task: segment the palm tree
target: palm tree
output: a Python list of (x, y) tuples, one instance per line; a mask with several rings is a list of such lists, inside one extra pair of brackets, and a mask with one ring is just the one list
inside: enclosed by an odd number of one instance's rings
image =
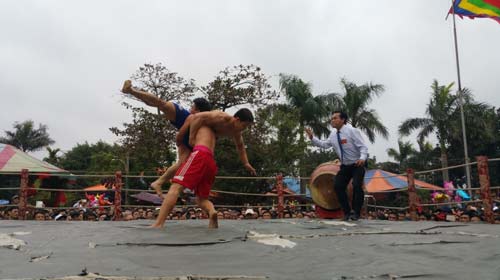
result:
[(280, 74), (280, 87), (282, 92), (284, 92), (290, 107), (298, 110), (299, 116), (300, 143), (304, 141), (304, 136), (303, 132), (306, 125), (311, 127), (315, 134), (322, 136), (329, 135), (328, 120), (331, 113), (331, 108), (335, 101), (328, 95), (321, 95), (313, 96), (310, 84), (303, 81), (298, 76), (292, 75)]
[(366, 83), (366, 84), (359, 86), (352, 82), (350, 82), (345, 79), (341, 79), (341, 84), (344, 90), (344, 94), (333, 93), (326, 96), (330, 99), (332, 99), (331, 104), (333, 104), (335, 109), (344, 111), (349, 117), (351, 125), (361, 130), (367, 135), (370, 142), (374, 144), (375, 138), (375, 134), (379, 134), (387, 139), (389, 134), (387, 128), (383, 125), (374, 109), (367, 108), (370, 102), (371, 102), (373, 97), (378, 96), (384, 91), (384, 86), (379, 84)]
[(398, 140), (398, 150), (391, 148), (387, 149), (387, 154), (394, 159), (399, 162), (400, 170), (401, 171), (405, 170), (408, 166), (408, 159), (412, 156), (416, 154), (416, 152), (413, 146), (410, 142), (404, 142), (400, 140)]
[[(399, 133), (404, 136), (410, 134), (415, 130), (419, 130), (418, 136), (418, 141), (422, 141), (434, 132), (438, 140), (441, 156), (441, 164), (443, 168), (448, 167), (448, 151), (449, 145), (453, 140), (462, 139), (462, 135), (460, 119), (460, 104), (459, 96), (451, 94), (451, 89), (455, 83), (451, 83), (446, 86), (440, 86), (435, 79), (431, 86), (431, 98), (426, 110), (427, 117), (421, 118), (411, 118), (404, 121), (399, 127)], [(468, 89), (462, 89), (462, 96), (464, 103), (464, 113), (467, 118), (474, 121), (474, 129), (483, 131), (486, 134), (489, 130), (489, 123), (480, 116), (480, 112), (484, 111), (488, 108), (487, 104), (474, 102), (472, 95)], [(448, 170), (443, 170), (443, 181), (449, 181)]]
[(42, 149), (42, 148), (55, 143), (49, 136), (47, 132), (47, 126), (40, 124), (38, 129), (34, 129), (34, 122), (30, 120), (23, 122), (14, 124), (15, 131), (5, 131), (7, 137), (0, 137), (0, 142), (3, 143), (12, 145), (16, 147), (24, 152), (35, 151)]
[(54, 165), (58, 166), (60, 159), (57, 155), (61, 150), (59, 148), (51, 149), (50, 147), (46, 147), (46, 149), (48, 153), (48, 157), (44, 158), (43, 160)]

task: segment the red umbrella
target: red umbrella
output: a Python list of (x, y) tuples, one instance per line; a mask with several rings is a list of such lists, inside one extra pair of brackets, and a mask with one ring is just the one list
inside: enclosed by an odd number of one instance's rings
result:
[(163, 201), (158, 195), (146, 192), (140, 192), (140, 193), (133, 195), (130, 196), (133, 197), (139, 200), (149, 202), (154, 204), (161, 205)]

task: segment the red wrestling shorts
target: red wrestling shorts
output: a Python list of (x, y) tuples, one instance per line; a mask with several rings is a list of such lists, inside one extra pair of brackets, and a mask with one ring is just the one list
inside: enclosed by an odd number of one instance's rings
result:
[(188, 159), (180, 167), (177, 171), (172, 181), (192, 190), (196, 196), (203, 198), (208, 198), (212, 184), (213, 185), (217, 171), (217, 168), (212, 151), (205, 146), (197, 145), (193, 149)]

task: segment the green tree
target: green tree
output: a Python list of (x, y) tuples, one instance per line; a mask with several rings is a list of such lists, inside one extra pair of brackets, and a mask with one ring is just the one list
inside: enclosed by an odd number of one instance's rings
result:
[[(155, 64), (145, 64), (138, 69), (131, 77), (131, 80), (134, 81), (134, 85), (141, 87), (142, 90), (153, 94), (159, 98), (168, 101), (185, 101), (192, 97), (196, 88), (195, 81), (192, 79), (186, 79), (179, 76), (177, 72), (172, 72), (160, 63)], [(127, 94), (126, 96), (130, 98), (135, 99), (132, 95)], [(160, 114), (159, 109), (157, 114)]]
[(102, 141), (99, 141), (93, 145), (86, 142), (82, 144), (78, 144), (70, 150), (62, 155), (59, 160), (62, 168), (75, 173), (83, 172), (86, 173), (112, 173), (117, 170), (123, 170), (119, 162), (112, 161), (113, 158), (119, 158), (122, 152), (122, 148), (116, 144), (112, 145)]
[(298, 108), (291, 108), (285, 104), (274, 104), (257, 111), (257, 121), (267, 128), (267, 143), (263, 152), (267, 155), (265, 163), (265, 171), (275, 173), (279, 172), (291, 175), (299, 175), (300, 161), (303, 156), (307, 146), (302, 140), (302, 143), (297, 135), (302, 135), (303, 130), (298, 126), (300, 115)]
[(17, 121), (14, 125), (14, 131), (5, 131), (6, 137), (0, 137), (0, 142), (3, 143), (12, 145), (25, 152), (37, 151), (45, 147), (55, 143), (50, 137), (47, 131), (47, 126), (42, 124), (36, 129), (33, 121), (30, 120), (19, 123)]
[(413, 146), (410, 142), (404, 142), (400, 140), (398, 140), (398, 150), (391, 148), (387, 149), (387, 155), (395, 159), (399, 163), (400, 171), (405, 171), (408, 166), (408, 160), (411, 156), (415, 155), (416, 152)]
[[(432, 91), (430, 101), (426, 109), (426, 117), (422, 118), (411, 118), (404, 121), (399, 127), (399, 133), (404, 136), (411, 134), (415, 130), (419, 130), (418, 135), (418, 140), (421, 141), (434, 132), (438, 140), (441, 156), (441, 163), (443, 168), (448, 167), (448, 149), (453, 141), (462, 142), (459, 146), (463, 147), (463, 141), (458, 139), (462, 138), (459, 96), (451, 93), (454, 82), (444, 86), (439, 85), (435, 79), (431, 86)], [(487, 104), (474, 102), (472, 95), (468, 89), (462, 89), (463, 105), (465, 117), (474, 125), (468, 126), (468, 133), (477, 133), (483, 135), (489, 131), (491, 132), (489, 121), (481, 118), (481, 112), (487, 110)], [(444, 181), (449, 181), (449, 173), (447, 169), (442, 171)]]
[(50, 147), (46, 147), (46, 149), (48, 153), (48, 157), (44, 158), (43, 160), (47, 162), (56, 166), (60, 165), (59, 164), (60, 158), (56, 155), (61, 151), (59, 148), (51, 149)]
[(236, 65), (238, 66), (228, 67), (221, 71), (219, 73), (212, 82), (201, 88), (214, 109), (218, 109), (225, 111), (229, 108), (239, 105), (246, 104), (261, 106), (269, 103), (275, 101), (278, 95), (276, 91), (271, 90), (271, 86), (268, 82), (267, 78), (262, 72), (260, 68), (254, 65)]
[(370, 142), (374, 143), (376, 134), (379, 134), (387, 139), (389, 134), (387, 129), (380, 120), (376, 111), (368, 107), (373, 98), (379, 96), (384, 90), (384, 85), (368, 83), (359, 86), (345, 79), (341, 79), (341, 83), (344, 93), (342, 94), (336, 93), (332, 94), (335, 99), (335, 109), (346, 112), (350, 120), (351, 125), (361, 130), (367, 135)]
[[(159, 109), (155, 114), (142, 107), (137, 107), (127, 102), (121, 104), (132, 111), (132, 123), (123, 123), (124, 128), (122, 129), (115, 127), (109, 128), (113, 133), (121, 138), (119, 141), (127, 151), (130, 157), (134, 159), (135, 164), (135, 168), (142, 168), (142, 171), (151, 171), (158, 167), (169, 165), (175, 160), (175, 135), (177, 131), (174, 127), (170, 125)], [(176, 73), (169, 70), (160, 63), (156, 64), (145, 64), (138, 69), (131, 77), (135, 85), (141, 87), (141, 90), (148, 92), (166, 101), (185, 101), (192, 97), (196, 88), (194, 80), (187, 80), (181, 77)], [(134, 99), (130, 94), (125, 96)]]
[(299, 138), (302, 144), (304, 141), (304, 127), (309, 126), (317, 136), (325, 136), (329, 134), (328, 123), (329, 118), (336, 103), (335, 95), (330, 94), (313, 96), (311, 86), (310, 84), (303, 81), (298, 76), (292, 75), (280, 74), (280, 88), (287, 98), (287, 102), (291, 110), (294, 109), (298, 112)]

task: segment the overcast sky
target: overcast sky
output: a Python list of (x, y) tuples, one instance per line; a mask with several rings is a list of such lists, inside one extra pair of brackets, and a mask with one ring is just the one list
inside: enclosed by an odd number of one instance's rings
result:
[[(278, 73), (295, 74), (313, 85), (314, 94), (340, 91), (339, 79), (344, 77), (358, 84), (369, 82), (385, 85), (387, 91), (370, 106), (378, 111), (380, 118), (390, 131), (389, 141), (377, 137), (376, 144), (369, 144), (370, 155), (376, 155), (378, 160), (387, 160), (386, 149), (397, 146), (397, 127), (404, 119), (423, 116), (430, 96), (430, 86), (434, 78), (444, 85), (457, 80), (451, 17), (445, 21), (451, 0), (376, 0), (277, 1), (273, 0), (179, 1), (54, 1), (2, 0), (0, 11), (0, 132), (13, 129), (12, 124), (30, 119), (48, 126), (48, 132), (56, 143), (51, 147), (69, 150), (78, 143), (94, 143), (101, 139), (109, 143), (118, 140), (108, 129), (131, 119), (131, 114), (120, 104), (123, 98), (119, 93), (123, 80), (128, 78), (144, 63), (162, 63), (169, 69), (186, 78), (195, 79), (198, 85), (206, 85), (222, 68), (239, 64), (257, 64), (269, 77), (276, 88)], [(500, 24), (488, 19), (457, 19), (462, 85), (472, 90), (476, 100), (499, 107)], [(33, 153), (41, 159), (45, 152)]]

